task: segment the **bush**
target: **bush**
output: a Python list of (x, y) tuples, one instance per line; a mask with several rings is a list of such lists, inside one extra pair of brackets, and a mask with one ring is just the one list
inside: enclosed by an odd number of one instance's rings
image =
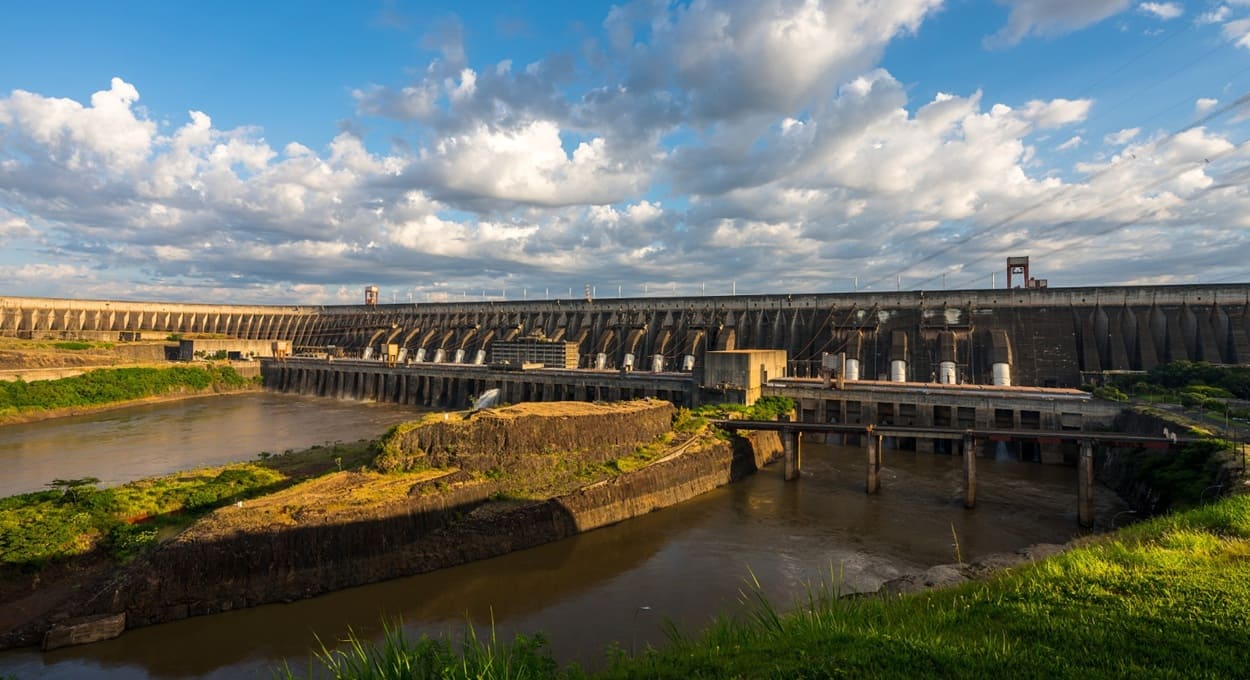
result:
[(1096, 387), (1092, 392), (1094, 397), (1111, 401), (1124, 402), (1128, 401), (1128, 396), (1118, 388), (1111, 386)]

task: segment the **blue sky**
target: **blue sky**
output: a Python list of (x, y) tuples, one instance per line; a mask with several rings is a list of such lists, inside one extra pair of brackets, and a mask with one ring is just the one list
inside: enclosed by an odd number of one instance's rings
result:
[(419, 3), (394, 1), (347, 3), (45, 2), (6, 6), (0, 64), (0, 294), (282, 303), (355, 302), (367, 283), (398, 301), (558, 296), (590, 284), (604, 294), (843, 291), (853, 289), (987, 287), (1007, 255), (1027, 254), (1052, 285), (1250, 281), (1247, 94), (1250, 90), (1250, 2), (972, 1), (724, 0), (720, 2)]

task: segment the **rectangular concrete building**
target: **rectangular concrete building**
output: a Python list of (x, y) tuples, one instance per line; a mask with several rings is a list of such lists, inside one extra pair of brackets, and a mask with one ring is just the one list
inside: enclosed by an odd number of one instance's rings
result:
[(763, 349), (707, 351), (705, 357), (703, 388), (707, 391), (724, 393), (724, 401), (752, 404), (761, 397), (761, 388), (768, 380), (785, 377), (787, 362), (787, 352), (783, 350)]

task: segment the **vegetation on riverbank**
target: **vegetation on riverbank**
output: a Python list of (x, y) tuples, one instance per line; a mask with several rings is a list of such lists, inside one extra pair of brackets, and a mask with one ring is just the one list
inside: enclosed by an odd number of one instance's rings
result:
[(259, 460), (141, 480), (106, 489), (96, 488), (96, 479), (56, 480), (49, 484), (50, 490), (0, 499), (0, 569), (37, 570), (51, 562), (63, 561), (102, 549), (115, 559), (125, 559), (154, 544), (161, 529), (184, 527), (214, 508), (278, 490), (303, 479), (366, 463), (373, 453), (371, 442), (364, 441), (351, 444), (331, 444), (275, 456), (263, 452)]
[(793, 399), (786, 397), (767, 396), (759, 398), (754, 404), (749, 406), (737, 404), (711, 404), (702, 406), (694, 410), (695, 416), (707, 419), (729, 419), (762, 421), (767, 420), (775, 420), (780, 416), (793, 413), (796, 404)]
[(593, 675), (574, 667), (559, 669), (540, 636), (506, 642), (469, 638), (457, 649), (445, 640), (408, 640), (393, 631), (378, 645), (356, 638), (319, 656), (321, 670), (336, 678), (509, 678), (532, 677), (660, 678), (943, 677), (1240, 677), (1250, 665), (1250, 496), (1236, 496), (1184, 512), (1156, 518), (1086, 542), (1058, 556), (954, 588), (910, 595), (840, 598), (834, 585), (814, 585), (791, 613), (783, 614), (753, 587), (744, 589), (745, 614), (719, 620), (698, 636), (671, 630), (669, 644), (629, 658), (618, 649), (608, 650), (607, 669)]
[(243, 389), (254, 384), (229, 366), (206, 364), (163, 368), (134, 367), (111, 369), (98, 369), (79, 375), (55, 380), (0, 382), (0, 421), (8, 417), (34, 412), (81, 407), (91, 407), (183, 392), (227, 391)]
[(1220, 366), (1201, 362), (1175, 361), (1160, 365), (1145, 373), (1115, 376), (1107, 385), (1094, 390), (1095, 396), (1124, 402), (1131, 398), (1150, 403), (1168, 403), (1179, 404), (1187, 408), (1199, 408), (1213, 416), (1250, 420), (1250, 409), (1231, 404), (1230, 400), (1250, 400), (1250, 368), (1238, 366)]

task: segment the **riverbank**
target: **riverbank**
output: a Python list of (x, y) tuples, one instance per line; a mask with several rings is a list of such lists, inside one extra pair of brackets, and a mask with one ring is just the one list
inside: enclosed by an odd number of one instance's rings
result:
[[(255, 497), (239, 492), (242, 506), (226, 505), (81, 591), (101, 593), (84, 603), (78, 598), (0, 635), (0, 644), (31, 644), (52, 619), (125, 612), (127, 628), (269, 602), (297, 599), (344, 587), (435, 569), (550, 541), (676, 503), (750, 472), (758, 463), (755, 452), (704, 431), (673, 431), (673, 406), (650, 401), (604, 406), (585, 404), (524, 405), (465, 419), (470, 431), (503, 434), (502, 458), (486, 467), (454, 456), (460, 445), (443, 448), (440, 468), (418, 460), (405, 472), (381, 473), (349, 461), (335, 461), (342, 469)], [(604, 442), (571, 452), (564, 441), (541, 437), (571, 423), (580, 431), (597, 433)], [(464, 414), (441, 414), (426, 424), (441, 431)], [(544, 422), (542, 412), (559, 409)]]
[(443, 668), (442, 677), (664, 678), (923, 677), (1241, 677), (1250, 660), (1250, 496), (1240, 495), (1075, 542), (1068, 550), (958, 586), (902, 595), (890, 593), (854, 598), (839, 597), (837, 573), (807, 588), (787, 614), (753, 587), (743, 591), (750, 609), (735, 619), (722, 618), (698, 635), (673, 629), (666, 645), (634, 656), (609, 652), (606, 671), (590, 674), (577, 667), (558, 668), (541, 636), (506, 641), (471, 637), (463, 646), (436, 639), (409, 640), (392, 630), (380, 645), (352, 644), (321, 656), (322, 664), (335, 678), (435, 677), (421, 668)]
[[(95, 369), (82, 374), (53, 380), (0, 382), (0, 425), (27, 423), (84, 414), (102, 412), (139, 404), (162, 402), (263, 389), (254, 376), (244, 375), (235, 366), (212, 364), (186, 366), (153, 365)], [(244, 366), (243, 372), (258, 374), (258, 369), (249, 370)]]

